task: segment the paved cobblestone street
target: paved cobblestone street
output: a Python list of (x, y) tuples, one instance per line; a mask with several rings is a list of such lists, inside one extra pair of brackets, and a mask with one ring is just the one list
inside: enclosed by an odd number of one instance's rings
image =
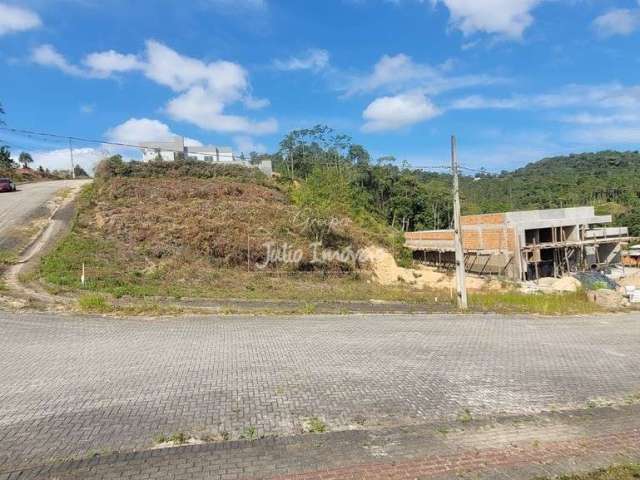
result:
[[(329, 468), (320, 454), (314, 455), (308, 443), (331, 441), (331, 446), (346, 455), (344, 465), (363, 455), (362, 445), (371, 445), (366, 455), (371, 465), (385, 456), (400, 455), (404, 460), (429, 453), (409, 450), (411, 433), (435, 422), (451, 423), (468, 413), (475, 419), (513, 415), (535, 418), (542, 411), (571, 411), (618, 404), (615, 432), (598, 426), (594, 431), (636, 440), (638, 425), (625, 421), (625, 414), (637, 419), (637, 411), (624, 411), (630, 398), (640, 392), (640, 319), (637, 315), (558, 318), (483, 316), (335, 316), (267, 318), (225, 317), (171, 319), (118, 319), (0, 313), (0, 478), (23, 470), (36, 478), (40, 469), (67, 460), (82, 462), (96, 453), (107, 460), (113, 451), (119, 466), (141, 460), (135, 455), (148, 455), (157, 435), (181, 432), (202, 436), (228, 433), (232, 442), (166, 450), (159, 459), (184, 452), (226, 452), (204, 478), (272, 476)], [(292, 451), (304, 452), (295, 467), (287, 465), (276, 471), (251, 471), (249, 459), (259, 450), (262, 459), (277, 456), (292, 457)], [(307, 418), (322, 418), (331, 433), (296, 442)], [(232, 452), (243, 452), (245, 442), (234, 442), (255, 427), (258, 436), (279, 436), (257, 441), (244, 461)], [(399, 451), (377, 451), (369, 436), (377, 433), (398, 446)], [(565, 421), (560, 440), (569, 441), (568, 432)], [(348, 457), (348, 444), (362, 449)], [(424, 441), (424, 431), (418, 444), (433, 445), (437, 440)], [(180, 478), (197, 478), (182, 468)], [(156, 469), (159, 478), (168, 478), (167, 471)], [(602, 445), (613, 444), (603, 436)]]

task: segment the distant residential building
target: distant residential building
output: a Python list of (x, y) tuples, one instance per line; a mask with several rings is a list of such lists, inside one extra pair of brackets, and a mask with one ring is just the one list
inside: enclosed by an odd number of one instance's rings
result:
[(235, 157), (231, 148), (227, 147), (205, 146), (197, 146), (195, 147), (186, 147), (186, 152), (187, 158), (207, 162), (231, 162), (235, 163), (248, 164), (243, 160)]
[(140, 144), (143, 156), (143, 161), (147, 162), (155, 160), (173, 161), (185, 153), (184, 137), (175, 136), (172, 141), (158, 142), (144, 142)]
[(268, 176), (272, 176), (272, 165), (270, 160), (262, 160), (259, 165), (253, 165), (242, 157), (235, 156), (231, 148), (208, 145), (196, 146), (191, 146), (185, 145), (184, 137), (176, 136), (172, 141), (160, 142), (144, 142), (140, 144), (143, 157), (143, 162), (147, 162), (156, 160), (171, 161), (182, 158), (213, 163), (219, 163), (239, 165), (249, 168), (257, 168)]

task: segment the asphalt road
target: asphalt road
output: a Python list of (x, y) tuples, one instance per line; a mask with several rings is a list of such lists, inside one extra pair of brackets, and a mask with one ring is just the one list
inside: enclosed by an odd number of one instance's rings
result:
[(78, 182), (86, 182), (86, 180), (63, 180), (61, 181), (53, 181), (41, 182), (19, 185), (16, 192), (0, 193), (0, 240), (13, 229), (22, 225), (31, 218), (41, 212), (46, 213), (45, 207), (47, 202), (55, 197), (56, 193), (67, 187), (78, 184)]
[(121, 319), (4, 313), (0, 314), (0, 474), (71, 457), (85, 458), (90, 451), (126, 451), (150, 449), (156, 436), (178, 432), (215, 435), (226, 431), (233, 440), (254, 427), (257, 434), (285, 436), (301, 432), (306, 418), (321, 417), (331, 431), (418, 425), (441, 419), (454, 419), (467, 409), (473, 416), (536, 414), (544, 410), (584, 409), (592, 403), (623, 403), (630, 395), (640, 393), (640, 315), (557, 318), (513, 317), (486, 315), (253, 317), (214, 317), (151, 319)]

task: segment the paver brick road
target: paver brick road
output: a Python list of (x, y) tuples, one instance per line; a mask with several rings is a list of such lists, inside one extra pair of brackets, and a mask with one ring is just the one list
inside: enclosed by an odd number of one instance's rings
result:
[(234, 440), (251, 426), (261, 435), (286, 435), (300, 432), (307, 417), (320, 417), (332, 431), (360, 428), (393, 428), (455, 418), (466, 408), (475, 416), (536, 413), (545, 410), (585, 407), (590, 401), (622, 400), (640, 390), (640, 317), (636, 315), (557, 318), (486, 316), (358, 316), (270, 318), (224, 317), (173, 319), (118, 319), (0, 313), (0, 473), (73, 457), (81, 458), (91, 451), (125, 451), (149, 448), (159, 433), (187, 432), (197, 434), (228, 432)]

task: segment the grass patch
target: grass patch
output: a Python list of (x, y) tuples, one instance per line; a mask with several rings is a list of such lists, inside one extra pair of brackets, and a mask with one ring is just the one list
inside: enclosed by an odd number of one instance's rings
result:
[(95, 313), (108, 313), (113, 311), (113, 307), (104, 296), (96, 294), (85, 294), (78, 299), (78, 305), (80, 309), (86, 312)]
[(326, 423), (317, 417), (313, 417), (308, 419), (304, 423), (304, 431), (308, 433), (324, 433), (327, 431), (327, 427)]
[(18, 258), (16, 253), (13, 251), (8, 250), (0, 249), (0, 267), (10, 265), (16, 262)]
[(602, 469), (586, 473), (565, 475), (553, 477), (540, 477), (536, 480), (619, 480), (635, 480), (640, 479), (640, 464), (629, 464), (625, 465), (617, 465)]
[(457, 420), (462, 423), (468, 423), (472, 421), (472, 415), (469, 409), (467, 408), (466, 408), (459, 412), (457, 416)]
[[(237, 268), (218, 268), (204, 259), (177, 257), (153, 261), (126, 248), (114, 241), (103, 239), (83, 231), (73, 231), (40, 263), (39, 275), (54, 293), (69, 292), (91, 292), (111, 295), (116, 298), (129, 297), (135, 298), (156, 297), (176, 298), (195, 297), (209, 299), (274, 300), (293, 300), (304, 302), (303, 313), (314, 313), (317, 309), (315, 302), (330, 301), (368, 301), (372, 299), (384, 301), (399, 301), (418, 304), (432, 303), (447, 306), (452, 304), (447, 293), (411, 289), (401, 285), (393, 286), (380, 286), (364, 275), (356, 272), (334, 275), (322, 272), (250, 272)], [(86, 283), (83, 287), (80, 283), (83, 262), (85, 266)]]
[(547, 315), (568, 314), (586, 314), (602, 311), (599, 307), (588, 300), (586, 292), (582, 290), (574, 293), (554, 294), (528, 294), (517, 292), (487, 292), (470, 294), (469, 299), (470, 308), (477, 311), (509, 313), (531, 313)]
[(242, 439), (248, 440), (252, 441), (257, 439), (258, 437), (257, 429), (253, 426), (249, 426), (245, 428), (244, 429), (240, 437)]
[(169, 436), (162, 434), (154, 438), (154, 443), (159, 444), (170, 443), (174, 445), (181, 445), (185, 444), (190, 440), (190, 436), (183, 432), (177, 432)]

